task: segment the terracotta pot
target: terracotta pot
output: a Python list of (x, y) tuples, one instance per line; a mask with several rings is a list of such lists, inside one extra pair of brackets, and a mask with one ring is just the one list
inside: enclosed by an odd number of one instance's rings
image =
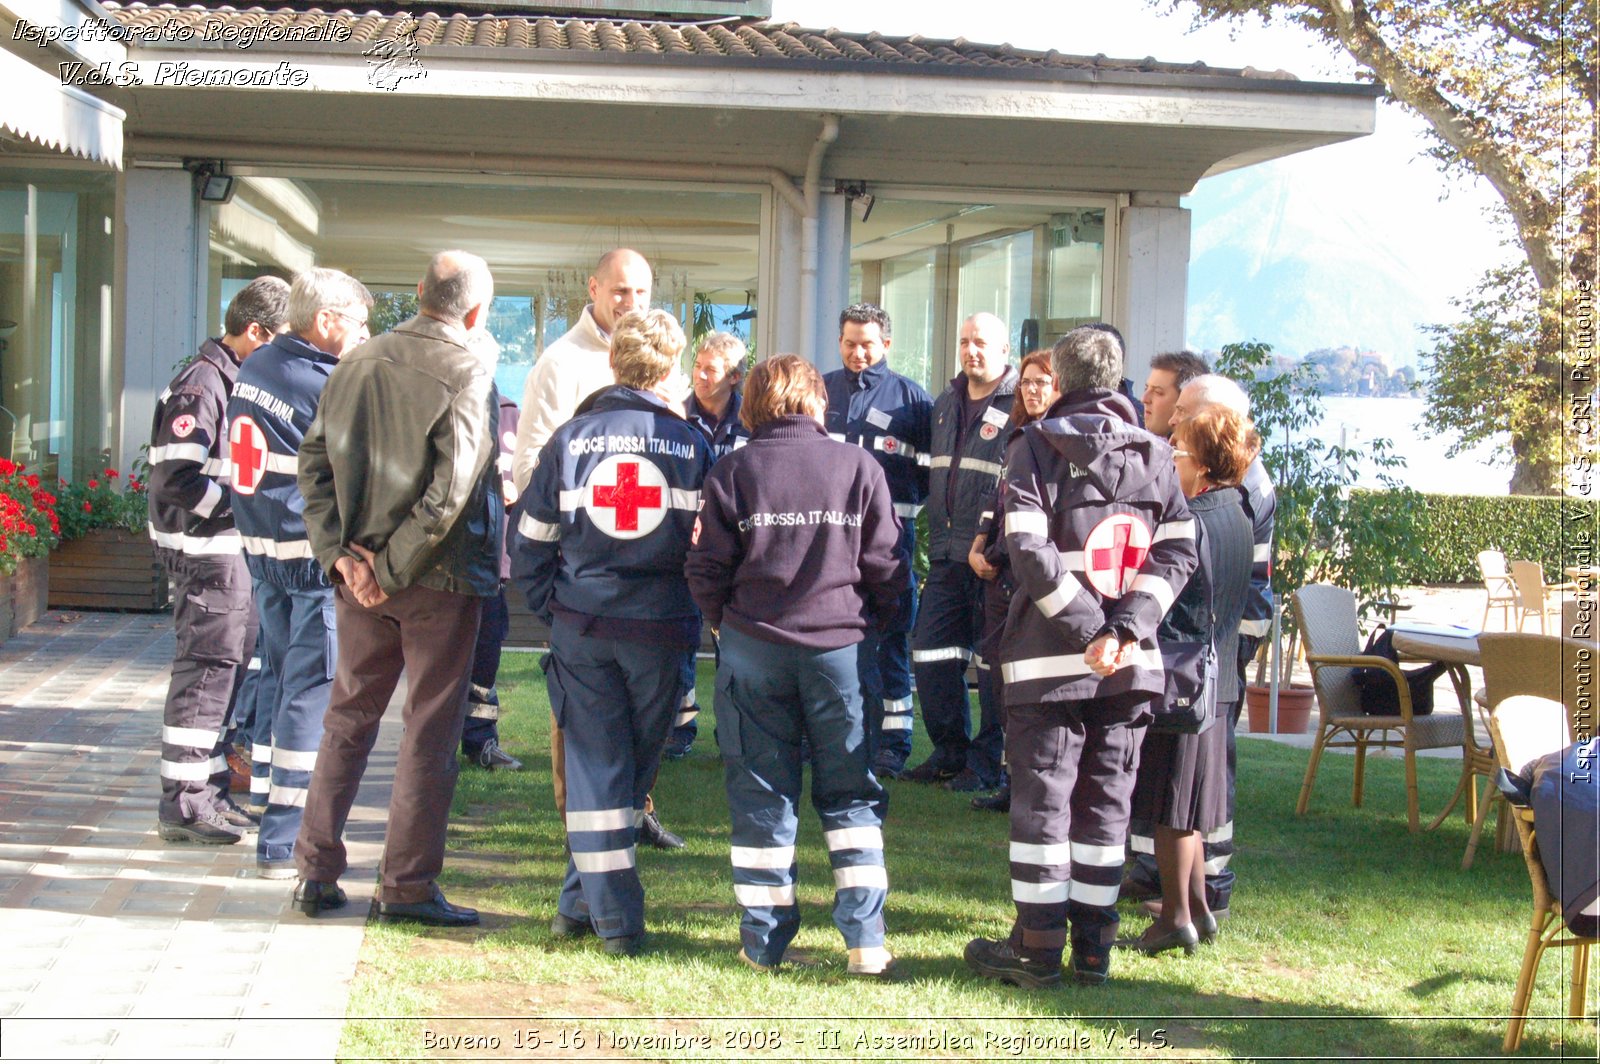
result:
[[(1313, 688), (1304, 684), (1279, 688), (1278, 721), (1277, 734), (1303, 734), (1307, 730), (1315, 699)], [(1250, 733), (1261, 734), (1269, 731), (1270, 687), (1250, 685), (1245, 689)]]

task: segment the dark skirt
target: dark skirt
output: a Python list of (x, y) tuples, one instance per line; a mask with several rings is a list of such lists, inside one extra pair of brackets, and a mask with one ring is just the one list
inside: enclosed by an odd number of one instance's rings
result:
[(1233, 712), (1233, 703), (1218, 706), (1218, 719), (1206, 732), (1196, 735), (1148, 731), (1143, 741), (1132, 807), (1132, 818), (1135, 824), (1189, 831), (1210, 832), (1228, 823), (1226, 759), (1226, 738)]

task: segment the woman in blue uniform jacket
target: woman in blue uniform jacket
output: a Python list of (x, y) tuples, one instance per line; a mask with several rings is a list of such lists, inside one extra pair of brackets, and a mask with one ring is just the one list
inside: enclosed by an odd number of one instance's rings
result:
[(897, 545), (901, 532), (884, 475), (870, 453), (830, 439), (822, 426), (827, 396), (817, 370), (797, 356), (783, 355), (757, 365), (746, 386), (742, 417), (753, 433), (748, 444), (719, 461), (704, 484), (701, 513), (685, 568), (691, 594), (721, 643), (715, 706), (732, 822), (732, 860), (735, 898), (743, 909), (740, 960), (763, 971), (776, 968), (798, 929), (795, 842), (802, 773), (800, 742), (808, 738), (813, 768), (812, 802), (822, 822), (835, 882), (834, 920), (845, 940), (849, 973), (880, 976), (893, 961), (884, 944), (883, 907), (887, 889), (880, 824), (885, 794), (870, 770), (855, 648), (870, 627), (882, 630), (896, 623), (907, 572)]

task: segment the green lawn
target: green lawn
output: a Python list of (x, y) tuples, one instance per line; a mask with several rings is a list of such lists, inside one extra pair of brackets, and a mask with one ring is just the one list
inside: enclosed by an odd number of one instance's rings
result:
[[(664, 766), (654, 795), (666, 823), (689, 841), (683, 852), (639, 851), (651, 937), (646, 955), (622, 961), (601, 954), (593, 941), (557, 942), (547, 932), (565, 860), (550, 793), (546, 700), (535, 654), (507, 654), (501, 676), (503, 744), (528, 763), (522, 774), (462, 772), (443, 886), (452, 899), (482, 909), (483, 927), (464, 932), (370, 926), (341, 1051), (347, 1059), (956, 1059), (1316, 1059), (1345, 1056), (1457, 1060), (1498, 1054), (1531, 908), (1529, 883), (1520, 857), (1483, 850), (1469, 874), (1458, 870), (1467, 830), (1460, 816), (1427, 835), (1406, 833), (1401, 764), (1384, 759), (1369, 765), (1366, 809), (1349, 807), (1350, 757), (1327, 756), (1310, 816), (1292, 815), (1306, 753), (1259, 740), (1240, 742), (1238, 892), (1218, 942), (1193, 957), (1117, 955), (1106, 987), (1024, 991), (978, 979), (960, 961), (969, 937), (1002, 935), (1011, 922), (1005, 817), (971, 811), (964, 796), (893, 782), (887, 845), (889, 945), (900, 960), (893, 982), (863, 982), (845, 976), (843, 946), (829, 919), (831, 876), (815, 816), (802, 818), (800, 867), (803, 926), (786, 971), (772, 978), (739, 965), (721, 769), (711, 738), (710, 669), (700, 670), (701, 740), (688, 760)], [(1555, 950), (1542, 967), (1528, 1032), (1520, 1056), (1596, 1057), (1593, 977), (1589, 1023), (1563, 1022), (1566, 953)], [(1457, 764), (1425, 758), (1422, 779), (1425, 809), (1436, 809), (1453, 787)], [(1126, 908), (1124, 928), (1139, 929), (1144, 919)]]

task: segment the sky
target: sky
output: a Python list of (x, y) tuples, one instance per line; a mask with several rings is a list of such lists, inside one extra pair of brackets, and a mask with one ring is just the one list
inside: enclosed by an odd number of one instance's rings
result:
[[(1191, 17), (1175, 4), (1127, 0), (991, 0), (980, 3), (924, 0), (773, 0), (773, 18), (806, 26), (946, 38), (961, 36), (981, 44), (1010, 43), (1021, 48), (1180, 62), (1201, 60), (1212, 66), (1284, 69), (1306, 80), (1354, 81), (1358, 70), (1353, 60), (1291, 23), (1263, 24), (1257, 19), (1191, 31)], [(1499, 200), (1484, 181), (1444, 175), (1424, 151), (1428, 145), (1422, 122), (1397, 105), (1380, 103), (1375, 134), (1258, 166), (1262, 178), (1289, 176), (1336, 212), (1348, 214), (1361, 232), (1373, 234), (1373, 260), (1406, 262), (1417, 282), (1417, 321), (1446, 322), (1454, 317), (1449, 298), (1466, 292), (1486, 270), (1515, 254), (1504, 245), (1508, 230), (1488, 212)], [(1194, 208), (1196, 230), (1205, 222), (1207, 181), (1186, 204)]]

